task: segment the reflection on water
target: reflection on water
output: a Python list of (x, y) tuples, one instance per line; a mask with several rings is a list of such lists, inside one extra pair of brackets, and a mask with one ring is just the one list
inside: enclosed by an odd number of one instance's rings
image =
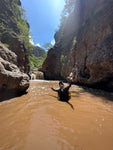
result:
[(6, 101), (0, 103), (0, 150), (112, 150), (113, 148), (113, 102), (111, 101), (113, 97), (113, 93), (109, 94), (102, 91), (89, 89), (84, 89), (80, 87), (73, 85), (70, 89), (72, 97), (69, 103), (58, 101), (56, 93), (50, 89), (51, 86), (57, 89), (58, 85), (58, 81), (32, 81), (29, 89), (27, 94), (20, 97), (16, 98)]

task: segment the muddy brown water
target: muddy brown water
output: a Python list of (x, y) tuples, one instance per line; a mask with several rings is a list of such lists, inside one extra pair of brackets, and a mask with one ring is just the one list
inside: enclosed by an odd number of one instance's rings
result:
[(27, 94), (20, 97), (14, 98), (0, 103), (0, 150), (113, 150), (113, 102), (111, 101), (112, 97), (112, 92), (109, 98), (109, 94), (102, 91), (97, 90), (86, 90), (80, 87), (73, 85), (70, 89), (72, 97), (70, 101), (68, 101), (72, 104), (68, 104), (64, 102), (58, 101), (56, 97), (58, 94), (50, 89), (51, 86), (57, 89), (58, 85), (58, 81), (31, 81), (30, 86)]

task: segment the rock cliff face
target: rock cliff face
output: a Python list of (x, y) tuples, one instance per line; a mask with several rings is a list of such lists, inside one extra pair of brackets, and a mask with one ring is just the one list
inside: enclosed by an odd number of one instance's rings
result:
[(1, 0), (0, 3), (0, 41), (5, 44), (8, 44), (9, 47), (7, 47), (17, 55), (17, 65), (22, 72), (24, 72), (28, 73), (30, 69), (29, 60), (28, 61), (27, 51), (24, 45), (23, 40), (21, 37), (21, 36), (17, 23), (16, 23), (14, 14), (12, 6), (13, 1), (17, 1), (15, 2), (19, 5), (21, 5), (21, 4), (20, 0)]
[(17, 55), (9, 50), (1, 43), (0, 44), (0, 102), (3, 99), (10, 97), (9, 96), (13, 97), (11, 96), (16, 96), (20, 93), (23, 93), (29, 86), (29, 78), (26, 74), (22, 73), (18, 67), (17, 66)]
[(67, 80), (67, 76), (74, 76), (74, 83), (82, 84), (90, 86), (93, 86), (97, 88), (102, 88), (108, 90), (113, 90), (113, 1), (111, 0), (77, 0), (76, 2), (74, 11), (70, 15), (65, 26), (64, 27), (62, 37), (61, 34), (61, 28), (55, 35), (55, 39), (56, 43), (54, 47), (50, 50), (49, 50), (47, 58), (44, 63), (42, 69), (45, 75), (45, 78), (50, 79), (63, 79)]
[[(17, 24), (15, 20), (12, 7), (12, 3), (14, 0), (1, 0), (0, 3), (0, 46), (0, 101), (19, 94), (26, 91), (26, 90), (29, 86), (29, 78), (27, 75), (28, 72), (29, 74), (30, 67), (28, 58), (27, 51), (24, 45), (23, 38), (22, 40), (21, 35)], [(20, 1), (19, 0), (15, 0), (15, 2), (19, 5), (21, 5)], [(8, 48), (6, 47), (5, 46), (5, 45), (9, 47)]]

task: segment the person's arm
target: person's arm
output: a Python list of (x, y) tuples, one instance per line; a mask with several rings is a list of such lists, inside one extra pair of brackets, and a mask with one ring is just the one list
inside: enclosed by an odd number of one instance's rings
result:
[(71, 86), (72, 82), (71, 83), (70, 81), (69, 86), (68, 86), (64, 89), (68, 90)]
[(53, 88), (51, 88), (53, 91), (57, 92), (59, 91)]
[(71, 87), (73, 79), (72, 77), (70, 80), (69, 87), (68, 85), (65, 89), (67, 90)]

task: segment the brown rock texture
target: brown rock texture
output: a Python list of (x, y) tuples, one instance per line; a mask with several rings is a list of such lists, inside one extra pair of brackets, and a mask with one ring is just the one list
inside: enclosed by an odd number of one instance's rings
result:
[(39, 79), (44, 80), (44, 76), (43, 72), (39, 71), (33, 73), (36, 75), (36, 79)]
[(16, 65), (17, 65), (17, 58), (16, 54), (12, 52), (1, 43), (0, 44), (0, 102), (3, 99), (14, 96), (16, 96), (21, 93), (25, 92), (29, 86), (29, 77), (24, 73), (22, 73)]
[(20, 0), (15, 1), (13, 0), (1, 0), (0, 3), (0, 47), (0, 101), (8, 99), (22, 93), (26, 91), (29, 86), (29, 77), (26, 75), (29, 73), (30, 69), (29, 61), (28, 56), (28, 50), (25, 48), (23, 39), (22, 38), (18, 24), (15, 17), (14, 4), (15, 3), (17, 7), (19, 6), (20, 8), (21, 4)]
[(85, 85), (103, 89), (113, 91), (113, 1), (111, 0), (77, 0), (76, 2), (74, 11), (70, 15), (67, 20), (67, 22), (64, 27), (62, 37), (60, 28), (55, 35), (55, 39), (56, 43), (54, 47), (50, 50), (41, 70), (44, 72), (46, 79), (61, 79), (61, 78), (66, 80), (69, 75), (74, 77), (74, 83), (83, 84)]
[(27, 52), (26, 48), (24, 46), (23, 41), (20, 35), (17, 34), (13, 31), (6, 31), (4, 32), (3, 33), (1, 38), (1, 42), (6, 43), (9, 45), (9, 49), (14, 52), (17, 56), (17, 65), (20, 69), (22, 72), (29, 73), (30, 69), (29, 58), (28, 60)]
[[(13, 7), (12, 4), (14, 0), (1, 0), (0, 3), (0, 41), (5, 44), (8, 44), (9, 47), (7, 47), (17, 55), (17, 65), (22, 72), (29, 73), (30, 69), (30, 65), (28, 57), (28, 50), (25, 48), (23, 40), (21, 37), (21, 35), (16, 21), (15, 20), (15, 16), (13, 11), (14, 11), (12, 7)], [(20, 0), (17, 0), (17, 4), (21, 6), (21, 4)]]

